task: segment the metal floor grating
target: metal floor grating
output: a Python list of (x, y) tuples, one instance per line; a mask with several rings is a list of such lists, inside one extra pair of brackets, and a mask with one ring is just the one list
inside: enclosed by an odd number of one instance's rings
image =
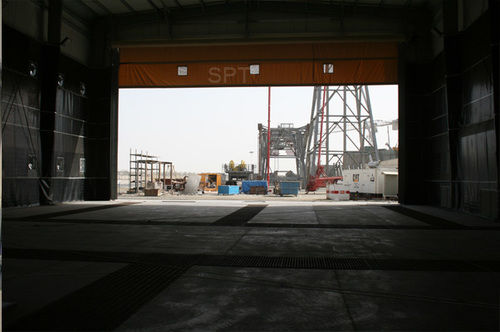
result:
[(309, 229), (370, 229), (393, 230), (478, 230), (499, 231), (500, 227), (496, 226), (463, 226), (459, 225), (451, 227), (444, 225), (397, 225), (387, 224), (377, 225), (371, 224), (367, 225), (359, 224), (311, 224), (289, 223), (249, 223), (249, 221), (229, 223), (215, 223), (201, 222), (179, 221), (143, 220), (125, 220), (95, 219), (90, 220), (82, 219), (45, 219), (41, 220), (21, 219), (8, 219), (4, 218), (3, 222), (7, 223), (12, 222), (32, 222), (80, 224), (126, 225), (150, 225), (198, 227), (210, 227), (217, 226), (240, 227), (267, 228), (286, 228)]
[(161, 265), (174, 265), (187, 267), (195, 265), (204, 266), (248, 267), (263, 268), (315, 269), (340, 270), (389, 270), (412, 271), (449, 271), (472, 272), (500, 272), (500, 261), (494, 260), (444, 260), (422, 259), (376, 258), (350, 257), (306, 257), (296, 256), (287, 257), (236, 255), (212, 255), (202, 254), (198, 255), (180, 254), (108, 252), (84, 251), (48, 250), (4, 248), (3, 255), (5, 259), (30, 259), (103, 262), (114, 262)]
[[(481, 272), (500, 272), (500, 261), (419, 260), (413, 259), (386, 259), (351, 257), (284, 257), (229, 255), (183, 255), (179, 254), (96, 252), (78, 251), (22, 249), (4, 248), (4, 258), (89, 261), (130, 262), (126, 266), (46, 306), (39, 310), (5, 326), (5, 331), (106, 331), (116, 329), (140, 308), (187, 271), (192, 265), (205, 266), (252, 268), (299, 269), (334, 270), (371, 270)], [(4, 276), (10, 273), (6, 270)]]
[(443, 271), (466, 272), (483, 272), (500, 271), (500, 261), (469, 261), (447, 260), (429, 260), (407, 259), (387, 259), (359, 258), (355, 257), (349, 258), (321, 257), (279, 257), (257, 256), (208, 256), (196, 265), (211, 266), (246, 267), (263, 268), (296, 269), (315, 269), (338, 270), (388, 270), (411, 271)]
[(185, 272), (188, 267), (184, 266), (173, 266), (138, 264), (131, 264), (106, 276), (78, 290), (15, 322), (10, 326), (6, 326), (6, 331), (105, 331), (114, 330), (142, 306)]

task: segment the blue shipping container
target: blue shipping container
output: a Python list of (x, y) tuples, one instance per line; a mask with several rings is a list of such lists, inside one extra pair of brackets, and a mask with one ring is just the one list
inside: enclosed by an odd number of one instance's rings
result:
[(251, 180), (253, 181), (248, 180), (244, 180), (243, 182), (242, 180), (242, 192), (246, 194), (250, 193), (250, 187), (257, 186), (262, 186), (266, 188), (266, 192), (267, 190), (267, 181), (259, 180)]
[(280, 191), (280, 195), (296, 195), (297, 197), (300, 187), (300, 182), (298, 181), (283, 181), (279, 183)]
[(218, 194), (221, 195), (221, 194), (228, 195), (232, 195), (239, 194), (239, 186), (229, 185), (222, 185), (218, 186)]

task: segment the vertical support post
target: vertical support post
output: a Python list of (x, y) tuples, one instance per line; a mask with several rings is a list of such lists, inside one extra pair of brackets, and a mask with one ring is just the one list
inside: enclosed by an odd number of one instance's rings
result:
[(398, 62), (398, 203), (403, 204), (410, 202), (409, 196), (412, 178), (409, 174), (409, 155), (407, 131), (408, 123), (407, 114), (408, 110), (406, 97), (409, 91), (407, 84), (407, 50), (405, 46), (399, 45), (398, 52), (399, 57)]
[(362, 153), (364, 150), (364, 139), (362, 129), (361, 110), (361, 106), (362, 100), (361, 91), (362, 87), (360, 86), (352, 86), (355, 90), (356, 103), (357, 121), (358, 126), (359, 140), (360, 144), (359, 147), (361, 159), (361, 166), (364, 167), (365, 162), (364, 158), (364, 154)]
[(342, 160), (342, 164), (344, 164), (347, 151), (347, 90), (345, 89), (349, 88), (347, 86), (343, 86), (343, 137), (343, 149)]
[(316, 159), (317, 150), (314, 146), (318, 141), (319, 129), (319, 124), (318, 120), (321, 110), (322, 105), (321, 102), (321, 87), (318, 87), (316, 91), (316, 111), (314, 123), (314, 133), (313, 147), (312, 166), (310, 175), (314, 174), (315, 173), (317, 168)]
[(131, 147), (128, 156), (128, 190), (132, 189), (132, 149)]
[(138, 184), (139, 178), (139, 174), (141, 166), (139, 162), (137, 160), (137, 150), (135, 150), (135, 154), (134, 159), (136, 161), (134, 161), (136, 169), (135, 170), (135, 192), (138, 193), (139, 189), (139, 182)]
[(318, 156), (317, 167), (319, 168), (321, 164), (321, 153), (323, 134), (324, 120), (324, 116), (325, 102), (327, 91), (326, 92), (327, 87), (325, 85), (323, 88), (323, 97), (321, 109), (321, 115), (320, 132), (319, 137)]
[(170, 166), (170, 185), (172, 189), (173, 187), (172, 181), (173, 179), (173, 164), (168, 165)]
[(311, 108), (311, 113), (310, 120), (309, 124), (307, 128), (307, 138), (304, 153), (306, 160), (305, 170), (303, 180), (303, 187), (307, 185), (308, 178), (311, 174), (311, 161), (314, 157), (313, 153), (314, 149), (311, 150), (312, 139), (313, 135), (314, 117), (315, 109), (317, 101), (317, 89), (320, 87), (314, 87), (313, 94), (313, 98)]
[(267, 144), (267, 169), (266, 174), (267, 172), (267, 177), (268, 189), (270, 185), (270, 150), (271, 130), (270, 118), (271, 116), (271, 88), (269, 85), (268, 90), (268, 123)]
[(258, 127), (258, 133), (259, 131), (258, 138), (258, 173), (261, 177), (263, 173), (262, 170), (262, 165), (261, 161), (262, 155), (261, 157), (262, 149), (262, 126), (259, 122)]
[(119, 54), (117, 49), (112, 49), (111, 54), (111, 70), (110, 85), (109, 108), (109, 152), (110, 156), (109, 161), (109, 175), (110, 195), (109, 199), (117, 199), (117, 183), (118, 161), (118, 93), (119, 95), (118, 82)]
[[(3, 190), (2, 185), (3, 180), (2, 176), (3, 172), (2, 165), (2, 141), (3, 137), (2, 126), (0, 126), (0, 227), (2, 224), (2, 194)], [(2, 24), (0, 24), (0, 101), (1, 99), (1, 95), (3, 90), (2, 71), (2, 43), (3, 45), (2, 36)], [(3, 111), (0, 102), (0, 119), (4, 118), (3, 117)], [(0, 6), (0, 22), (2, 22), (2, 7), (4, 6)]]
[(330, 114), (329, 110), (330, 98), (329, 92), (330, 94), (330, 89), (328, 86), (327, 92), (328, 96), (328, 100), (326, 104), (326, 129), (327, 127), (326, 134), (326, 140), (325, 144), (326, 152), (325, 151), (326, 158), (325, 169), (327, 174), (329, 174), (330, 156), (330, 150), (329, 139), (330, 133), (329, 135), (330, 123)]
[(371, 130), (372, 142), (375, 154), (375, 161), (380, 161), (379, 153), (378, 148), (376, 136), (376, 129), (373, 117), (370, 98), (369, 93), (368, 86), (364, 86), (365, 99), (367, 106), (369, 114), (370, 126)]
[(497, 179), (496, 202), (496, 209), (493, 214), (496, 214), (496, 222), (500, 221), (500, 212), (498, 207), (500, 206), (500, 0), (489, 0), (489, 6), (491, 30), (491, 50), (492, 66), (493, 88), (493, 98), (495, 114), (496, 151), (497, 161), (496, 159), (497, 167)]
[(154, 182), (155, 184), (154, 175), (154, 164), (155, 163), (151, 162), (151, 180), (153, 188), (154, 188)]
[(61, 28), (62, 6), (62, 0), (49, 0), (48, 17), (48, 29), (47, 34), (48, 42), (42, 47), (41, 84), (41, 102), (40, 125), (41, 163), (40, 198), (40, 204), (53, 204), (53, 194), (52, 179), (54, 172), (54, 137), (56, 110), (57, 86), (57, 80), (60, 52)]
[(163, 176), (161, 180), (162, 182), (162, 189), (165, 190), (165, 186), (166, 172), (166, 165), (164, 162), (163, 167)]
[[(141, 177), (141, 185), (144, 180), (145, 182), (145, 180), (147, 177), (147, 164), (148, 163), (144, 162), (144, 177)], [(142, 186), (144, 190), (145, 186), (143, 185)], [(140, 185), (139, 188), (141, 187)]]
[(460, 54), (460, 37), (458, 33), (458, 3), (455, 1), (445, 1), (443, 6), (444, 38), (444, 47), (446, 94), (446, 104), (448, 124), (448, 138), (450, 166), (451, 207), (456, 208), (460, 208), (462, 204), (461, 201), (460, 187), (457, 182), (458, 178), (458, 145), (459, 115), (461, 110), (462, 92), (462, 78), (460, 72), (461, 63)]

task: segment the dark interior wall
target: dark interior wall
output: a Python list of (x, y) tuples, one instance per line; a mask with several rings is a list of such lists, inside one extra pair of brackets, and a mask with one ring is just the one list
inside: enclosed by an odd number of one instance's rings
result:
[[(423, 114), (422, 138), (426, 145), (430, 147), (429, 153), (423, 153), (423, 165), (427, 165), (424, 177), (424, 198), (426, 203), (451, 208), (453, 204), (451, 196), (452, 189), (451, 186), (452, 181), (451, 172), (452, 162), (450, 156), (450, 141), (448, 119), (446, 75), (445, 56), (441, 52), (428, 67), (433, 73), (428, 82), (430, 89), (428, 97), (428, 111)], [(423, 125), (426, 123), (430, 124), (427, 126)]]
[(496, 194), (498, 175), (498, 170), (496, 157), (497, 149), (497, 141), (495, 127), (494, 94), (493, 60), (491, 50), (491, 24), (490, 17), (487, 13), (470, 26), (462, 35), (459, 42), (459, 54), (461, 54), (457, 79), (461, 92), (462, 99), (453, 124), (457, 131), (456, 154), (455, 158), (457, 166), (456, 175), (457, 186), (456, 191), (456, 206), (467, 211), (489, 215), (493, 213), (490, 206), (486, 206), (491, 200), (490, 196)]
[(118, 107), (118, 101), (117, 70), (118, 64), (117, 62), (105, 68), (91, 70), (92, 76), (90, 80), (89, 91), (89, 95), (92, 96), (91, 105), (91, 109), (88, 113), (89, 129), (89, 140), (85, 150), (89, 175), (86, 180), (86, 194), (85, 199), (92, 200), (107, 200), (116, 198), (117, 149)]
[[(30, 62), (37, 63), (41, 57), (41, 46), (33, 40), (27, 38), (4, 26), (2, 39), (3, 43), (12, 46), (3, 48), (4, 69), (2, 73), (3, 88), (2, 93), (2, 113), (3, 147), (2, 153), (3, 165), (3, 206), (34, 204), (39, 202), (39, 171), (41, 155), (40, 140), (40, 84), (38, 72), (35, 77), (30, 77)], [(28, 164), (32, 161), (33, 169), (29, 169)]]
[(443, 12), (443, 51), (428, 58), (414, 56), (410, 46), (404, 47), (407, 53), (402, 60), (403, 73), (400, 95), (403, 95), (400, 106), (402, 127), (401, 136), (401, 155), (405, 156), (401, 162), (401, 182), (404, 192), (401, 202), (411, 204), (427, 204), (456, 209), (468, 213), (479, 214), (492, 219), (498, 218), (498, 138), (495, 123), (495, 113), (499, 111), (494, 99), (499, 97), (495, 87), (498, 83), (498, 76), (494, 75), (495, 62), (498, 65), (498, 56), (491, 45), (495, 45), (493, 33), (498, 16), (491, 8), (461, 30), (454, 21), (457, 13), (445, 5)]
[(63, 76), (64, 82), (62, 87), (58, 87), (56, 91), (56, 103), (53, 151), (53, 155), (51, 167), (53, 171), (52, 182), (53, 200), (58, 201), (84, 200), (86, 169), (86, 163), (85, 148), (89, 143), (88, 127), (97, 125), (88, 121), (88, 114), (91, 109), (87, 90), (89, 69), (61, 55), (59, 63), (59, 70)]
[(497, 219), (499, 219), (500, 212), (498, 211), (500, 203), (500, 125), (500, 0), (489, 0), (490, 13), (489, 11), (491, 28), (491, 47), (492, 69), (493, 91), (493, 105), (495, 117), (496, 149), (497, 179), (497, 186), (496, 190), (492, 191), (488, 199), (492, 202), (491, 205), (495, 207), (492, 210), (492, 215), (496, 214)]
[[(3, 206), (13, 206), (38, 204), (47, 200), (57, 202), (74, 200), (111, 199), (109, 168), (110, 162), (110, 117), (112, 89), (110, 83), (113, 73), (110, 68), (91, 68), (56, 52), (57, 72), (63, 76), (63, 84), (55, 88), (53, 96), (44, 86), (44, 74), (46, 58), (55, 56), (39, 42), (7, 26), (3, 26), (3, 42), (10, 47), (4, 47), (4, 60), (2, 105), (3, 149)], [(31, 63), (35, 64), (37, 71), (35, 75), (30, 75)], [(44, 150), (41, 142), (45, 134), (48, 148)], [(43, 94), (49, 94), (44, 104)], [(54, 98), (51, 105), (50, 98)], [(43, 173), (44, 166), (47, 172)]]

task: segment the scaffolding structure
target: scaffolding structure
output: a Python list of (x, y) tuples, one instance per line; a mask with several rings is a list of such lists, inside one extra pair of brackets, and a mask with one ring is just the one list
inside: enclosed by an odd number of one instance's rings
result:
[[(270, 132), (269, 157), (269, 162), (271, 165), (271, 160), (288, 159), (295, 159), (297, 179), (301, 181), (305, 179), (306, 175), (305, 161), (306, 145), (306, 139), (309, 125), (297, 128), (290, 123), (282, 123), (276, 128), (271, 128)], [(268, 127), (258, 124), (259, 138), (258, 170), (259, 174), (264, 180), (266, 177), (267, 168), (268, 132)], [(271, 175), (271, 183), (276, 181), (278, 174), (283, 170), (274, 169)]]
[(349, 165), (359, 168), (363, 168), (370, 162), (376, 162), (380, 161), (376, 137), (376, 128), (373, 117), (368, 87), (359, 85), (347, 85), (343, 86), (318, 86), (314, 88), (309, 128), (306, 146), (306, 174), (311, 177), (316, 173), (319, 165), (323, 165), (325, 173), (329, 176), (341, 176), (344, 164), (349, 158)]
[[(160, 189), (162, 190), (171, 189), (172, 183), (173, 171), (172, 162), (156, 160), (146, 159), (137, 160), (137, 164), (144, 169), (144, 189)], [(167, 178), (167, 171), (170, 174)]]
[(133, 151), (130, 148), (129, 159), (129, 188), (128, 193), (137, 193), (145, 188), (146, 188), (146, 169), (144, 161), (158, 161), (158, 156), (150, 155), (146, 152), (140, 151), (139, 153), (137, 150)]
[(145, 189), (159, 189), (166, 190), (172, 188), (173, 167), (173, 163), (168, 161), (162, 161), (158, 160), (158, 156), (150, 155), (146, 152), (134, 150), (130, 149), (129, 160), (129, 186), (128, 193), (137, 193)]

